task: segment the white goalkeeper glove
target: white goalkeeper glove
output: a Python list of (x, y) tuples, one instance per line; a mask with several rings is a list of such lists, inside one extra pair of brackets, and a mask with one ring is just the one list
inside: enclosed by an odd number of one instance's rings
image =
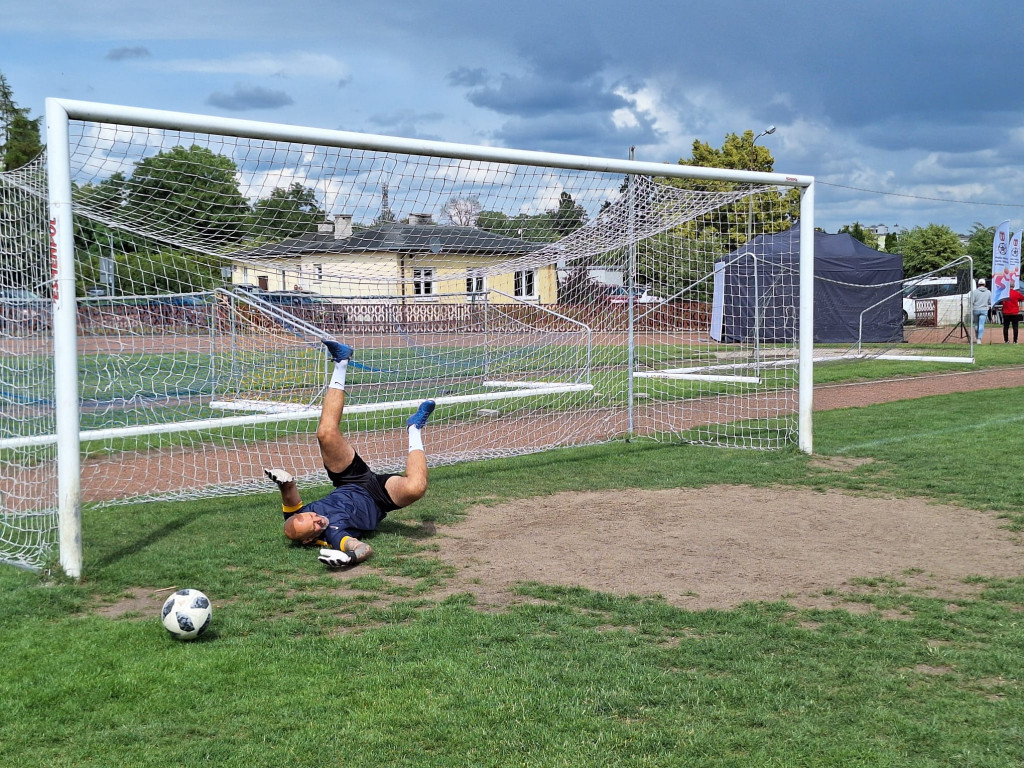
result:
[(265, 476), (279, 486), (294, 481), (294, 476), (285, 470), (274, 468), (275, 469), (264, 469)]
[(351, 554), (340, 550), (326, 548), (320, 549), (320, 553), (318, 560), (331, 568), (338, 568), (347, 566), (356, 563), (356, 558)]

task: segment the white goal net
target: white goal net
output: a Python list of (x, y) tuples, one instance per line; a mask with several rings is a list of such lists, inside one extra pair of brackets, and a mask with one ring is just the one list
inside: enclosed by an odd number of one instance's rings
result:
[[(753, 448), (811, 447), (799, 428), (810, 390), (800, 388), (799, 270), (783, 271), (757, 286), (742, 277), (758, 236), (811, 220), (807, 178), (439, 144), (50, 100), (48, 179), (42, 162), (0, 177), (0, 247), (6, 267), (0, 274), (3, 315), (0, 370), (0, 559), (34, 567), (46, 560), (59, 536), (62, 566), (75, 576), (81, 564), (74, 554), (81, 504), (184, 498), (266, 489), (263, 467), (286, 466), (305, 482), (323, 482), (314, 434), (329, 366), (320, 339), (338, 338), (356, 349), (348, 375), (344, 430), (377, 471), (400, 470), (406, 454), (404, 419), (426, 397), (439, 403), (424, 439), (431, 465), (629, 439), (675, 440)], [(70, 509), (59, 509), (64, 488), (76, 499)]]

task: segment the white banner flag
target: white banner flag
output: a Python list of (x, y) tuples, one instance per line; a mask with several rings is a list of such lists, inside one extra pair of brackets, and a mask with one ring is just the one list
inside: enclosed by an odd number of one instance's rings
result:
[(1009, 219), (1001, 223), (996, 229), (993, 243), (992, 264), (992, 278), (991, 282), (992, 302), (994, 303), (1005, 297), (1019, 275), (1020, 264), (1019, 235), (1016, 262), (1016, 272), (1011, 274), (1010, 257), (1010, 246), (1011, 236)]
[(1022, 232), (1018, 232), (1010, 236), (1010, 247), (1008, 264), (1009, 274), (1008, 278), (1010, 287), (1016, 286), (1020, 288), (1021, 262), (1021, 244)]

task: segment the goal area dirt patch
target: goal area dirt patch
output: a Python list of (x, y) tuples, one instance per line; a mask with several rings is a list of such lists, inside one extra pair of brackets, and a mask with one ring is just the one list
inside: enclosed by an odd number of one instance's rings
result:
[(1023, 550), (1018, 536), (1002, 528), (995, 514), (912, 499), (881, 499), (776, 487), (715, 486), (695, 489), (565, 493), (470, 509), (464, 522), (441, 529), (440, 557), (457, 568), (457, 576), (444, 592), (470, 592), (482, 606), (501, 606), (514, 600), (511, 590), (516, 582), (533, 581), (554, 585), (577, 586), (617, 595), (660, 596), (671, 604), (691, 610), (730, 609), (746, 601), (777, 601), (783, 599), (798, 607), (832, 607), (837, 601), (828, 594), (856, 591), (858, 579), (891, 579), (919, 593), (949, 599), (970, 594), (977, 588), (964, 582), (968, 576), (1011, 577), (1020, 575)]

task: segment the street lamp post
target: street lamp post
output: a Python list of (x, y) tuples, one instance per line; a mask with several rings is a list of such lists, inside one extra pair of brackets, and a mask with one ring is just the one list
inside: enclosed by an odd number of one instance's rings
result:
[[(758, 266), (756, 257), (751, 249), (751, 256), (754, 290), (753, 354), (755, 368), (760, 368), (760, 341), (761, 307), (758, 280)], [(754, 213), (753, 204), (753, 194), (748, 196), (748, 211), (746, 245), (749, 249), (753, 234), (752, 226)], [(769, 125), (767, 128), (753, 138), (751, 146), (751, 155), (748, 161), (748, 166), (754, 165), (754, 146), (758, 138), (774, 133), (776, 129), (774, 125)], [(751, 167), (748, 170), (756, 170)]]
[[(770, 135), (774, 133), (777, 128), (773, 125), (769, 125), (766, 129), (754, 136), (751, 147), (751, 155), (748, 162), (748, 166), (754, 165), (755, 145), (757, 140), (763, 136)], [(749, 243), (752, 237), (753, 205), (753, 197), (751, 194), (748, 198), (748, 214), (746, 240)], [(752, 167), (749, 167), (748, 170), (756, 170)]]

